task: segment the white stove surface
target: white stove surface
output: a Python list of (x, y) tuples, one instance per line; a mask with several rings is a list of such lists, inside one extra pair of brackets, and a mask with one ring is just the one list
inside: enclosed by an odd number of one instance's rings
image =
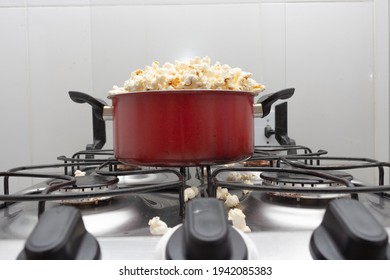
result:
[[(265, 231), (263, 232), (253, 232), (244, 234), (253, 242), (250, 242), (256, 246), (257, 255), (258, 259), (267, 260), (312, 260), (309, 250), (309, 240), (313, 231), (295, 231), (279, 232)], [(143, 260), (158, 259), (158, 253), (157, 246), (162, 236), (140, 236), (136, 237), (103, 237), (97, 238), (102, 251), (102, 260)], [(10, 239), (6, 240), (0, 240), (0, 260), (14, 260), (23, 248), (25, 240), (19, 239)], [(387, 231), (390, 236), (390, 228), (386, 228)]]

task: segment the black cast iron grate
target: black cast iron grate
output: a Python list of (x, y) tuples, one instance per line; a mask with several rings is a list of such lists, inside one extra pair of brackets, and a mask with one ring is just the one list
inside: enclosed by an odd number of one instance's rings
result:
[[(114, 159), (113, 150), (88, 150), (75, 153), (72, 157), (59, 156), (60, 163), (45, 165), (24, 166), (13, 168), (5, 172), (0, 172), (0, 176), (4, 178), (4, 194), (0, 196), (0, 208), (6, 207), (11, 203), (27, 201), (38, 201), (38, 216), (45, 210), (45, 201), (67, 200), (111, 196), (120, 196), (138, 193), (153, 192), (171, 189), (177, 189), (179, 198), (180, 214), (183, 215), (185, 208), (184, 195), (185, 183), (190, 176), (187, 168), (137, 168), (129, 170), (118, 169), (122, 164)], [(269, 166), (256, 167), (238, 166), (212, 166), (199, 167), (206, 179), (207, 191), (201, 195), (215, 198), (217, 185), (231, 189), (252, 190), (263, 192), (310, 193), (319, 193), (326, 194), (331, 193), (350, 194), (358, 200), (358, 193), (375, 193), (384, 197), (389, 197), (390, 186), (384, 185), (384, 169), (390, 167), (390, 163), (376, 161), (371, 159), (346, 157), (332, 157), (324, 156), (327, 152), (322, 150), (313, 153), (310, 149), (302, 146), (279, 146), (273, 147), (267, 146), (265, 147), (256, 147), (254, 156), (247, 161), (251, 162), (260, 160), (269, 161)], [(115, 178), (119, 176), (169, 173), (178, 178), (173, 182), (130, 186), (123, 188), (106, 189), (102, 191), (86, 192), (54, 192), (60, 189), (67, 189), (77, 188), (77, 179), (73, 175), (76, 170), (81, 170), (100, 178), (107, 177), (115, 183)], [(285, 186), (258, 184), (250, 185), (239, 182), (233, 182), (219, 179), (219, 174), (226, 172), (257, 172), (273, 174), (292, 174), (296, 177), (305, 176), (321, 181), (331, 181), (338, 185), (325, 188), (304, 188), (297, 186)], [(330, 172), (336, 170), (349, 170), (358, 168), (374, 168), (378, 169), (379, 182), (371, 186), (353, 184), (350, 179)], [(47, 187), (41, 190), (29, 193), (10, 193), (10, 177), (20, 177), (43, 178), (48, 180)], [(63, 170), (55, 174), (48, 174), (45, 170), (54, 168)], [(88, 182), (86, 188), (95, 188), (94, 182)], [(328, 161), (337, 162), (332, 165), (324, 163)], [(97, 181), (96, 187), (101, 186), (101, 181)], [(31, 172), (37, 170), (41, 172)]]

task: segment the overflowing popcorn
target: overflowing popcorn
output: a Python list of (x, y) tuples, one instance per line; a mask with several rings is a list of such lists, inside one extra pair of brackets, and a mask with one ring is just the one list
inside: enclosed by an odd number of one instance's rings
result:
[(236, 207), (237, 207), (239, 203), (239, 199), (237, 195), (229, 195), (226, 197), (225, 204), (225, 205), (231, 208)]
[(243, 182), (248, 184), (248, 181), (255, 180), (259, 179), (257, 175), (253, 173), (241, 173), (241, 179)]
[(228, 181), (238, 182), (240, 181), (245, 182), (247, 181), (254, 180), (258, 179), (258, 176), (256, 174), (252, 173), (242, 173), (235, 171), (229, 173), (226, 179)]
[[(253, 181), (249, 180), (244, 180), (243, 183), (249, 185), (254, 185)], [(243, 189), (242, 192), (244, 195), (247, 195), (253, 191), (249, 190)]]
[(124, 86), (120, 87), (116, 85), (109, 91), (109, 95), (138, 91), (160, 90), (199, 89), (226, 90), (244, 91), (258, 93), (265, 90), (265, 86), (252, 79), (252, 73), (243, 71), (239, 68), (233, 68), (228, 65), (217, 62), (212, 66), (209, 56), (201, 57), (196, 56), (188, 61), (176, 61), (175, 64), (166, 63), (161, 67), (159, 62), (154, 61), (151, 66), (146, 66), (143, 70), (139, 69), (132, 72), (129, 79), (124, 82)]
[[(254, 185), (253, 181), (251, 180), (255, 180), (259, 179), (257, 175), (253, 173), (248, 172), (244, 173), (245, 172), (242, 173), (234, 171), (229, 173), (226, 179), (228, 181), (237, 182), (241, 182), (248, 185)], [(242, 190), (242, 193), (245, 195), (249, 194), (252, 191), (248, 190)]]
[(187, 188), (184, 190), (184, 201), (187, 202), (187, 201), (192, 199), (196, 197), (199, 193), (199, 191), (197, 187), (196, 186), (192, 186)]
[(251, 229), (247, 226), (245, 218), (246, 218), (245, 214), (242, 211), (242, 210), (238, 208), (234, 208), (234, 209), (229, 210), (228, 215), (228, 220), (231, 220), (234, 227), (244, 232), (251, 232)]
[(237, 195), (233, 195), (230, 193), (229, 192), (227, 188), (217, 187), (216, 192), (216, 198), (220, 200), (223, 200), (226, 206), (230, 208), (237, 207), (239, 203), (239, 199)]
[(229, 193), (227, 188), (217, 187), (216, 194), (216, 198), (220, 200), (226, 200), (227, 196), (228, 196), (231, 194)]
[(76, 177), (81, 176), (85, 176), (86, 174), (87, 173), (80, 170), (76, 170), (74, 173), (75, 178)]
[(229, 173), (229, 174), (226, 179), (227, 181), (231, 181), (236, 182), (241, 181), (242, 177), (241, 173), (239, 172), (234, 171), (234, 172)]
[(161, 220), (160, 217), (157, 216), (151, 219), (150, 219), (148, 223), (150, 232), (153, 235), (163, 235), (168, 231), (168, 227), (166, 223)]

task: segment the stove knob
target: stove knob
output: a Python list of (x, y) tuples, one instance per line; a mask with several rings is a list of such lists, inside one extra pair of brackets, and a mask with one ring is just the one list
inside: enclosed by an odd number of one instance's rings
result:
[(47, 260), (51, 259), (64, 260), (74, 260), (80, 259), (84, 260), (101, 259), (101, 254), (100, 247), (95, 237), (86, 231), (80, 212), (76, 208), (68, 206), (60, 206), (51, 208), (42, 214), (37, 224), (28, 238), (25, 244), (24, 250), (19, 254), (18, 259), (23, 260)]
[(192, 200), (187, 203), (184, 221), (183, 225), (178, 228), (172, 235), (168, 241), (166, 248), (166, 259), (180, 260), (227, 259), (234, 259), (239, 260), (248, 258), (248, 252), (246, 244), (242, 237), (233, 227), (228, 224), (226, 212), (222, 202), (214, 198), (202, 198)]
[(310, 251), (314, 259), (390, 259), (390, 246), (388, 243), (388, 236), (386, 230), (364, 206), (359, 201), (351, 199), (337, 199), (330, 202), (326, 211), (321, 225), (313, 232), (310, 242)]

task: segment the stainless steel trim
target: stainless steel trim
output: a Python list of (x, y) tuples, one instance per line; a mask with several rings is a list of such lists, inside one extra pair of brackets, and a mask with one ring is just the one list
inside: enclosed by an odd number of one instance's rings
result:
[(254, 104), (253, 109), (254, 107), (254, 117), (257, 118), (262, 118), (263, 116), (263, 111), (262, 104)]
[(113, 107), (111, 106), (104, 106), (103, 109), (103, 119), (106, 120), (113, 120)]

